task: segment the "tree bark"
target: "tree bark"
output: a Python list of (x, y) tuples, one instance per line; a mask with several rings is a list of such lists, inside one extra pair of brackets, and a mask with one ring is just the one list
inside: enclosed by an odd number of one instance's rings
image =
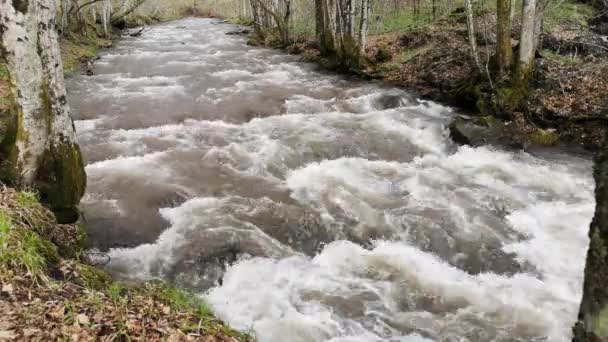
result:
[(497, 46), (496, 44), (497, 67), (499, 76), (503, 76), (509, 73), (513, 62), (511, 39), (511, 0), (497, 0)]
[(584, 277), (583, 294), (578, 319), (574, 329), (574, 342), (597, 342), (608, 341), (608, 139), (605, 139), (604, 143), (595, 160), (594, 174), (596, 185), (595, 193), (596, 197), (596, 206), (595, 215), (590, 226), (589, 235), (590, 243), (587, 255)]
[(0, 126), (6, 127), (5, 133), (0, 136), (0, 178), (3, 182), (22, 187), (33, 187), (39, 191), (41, 198), (55, 213), (60, 222), (72, 222), (78, 219), (77, 205), (84, 192), (86, 180), (80, 150), (76, 142), (74, 127), (70, 115), (70, 109), (67, 103), (62, 64), (57, 38), (55, 17), (56, 11), (54, 0), (38, 0), (34, 1), (0, 1), (0, 55), (8, 66), (12, 99), (11, 109), (4, 115), (0, 116)]
[(478, 51), (475, 35), (475, 30), (473, 18), (473, 10), (471, 0), (465, 0), (465, 7), (467, 20), (467, 24), (469, 43), (471, 50), (472, 56), (474, 60), (476, 67), (481, 74), (483, 71), (479, 56)]
[(534, 59), (536, 43), (535, 42), (536, 3), (536, 0), (523, 0), (522, 9), (522, 23), (519, 50), (519, 59), (517, 69), (518, 69), (516, 81), (521, 82), (522, 85), (527, 83), (534, 66)]
[(365, 51), (367, 40), (368, 22), (368, 18), (371, 5), (371, 0), (361, 0), (361, 16), (360, 20), (359, 39), (358, 46), (359, 44), (360, 54), (361, 56), (365, 56)]

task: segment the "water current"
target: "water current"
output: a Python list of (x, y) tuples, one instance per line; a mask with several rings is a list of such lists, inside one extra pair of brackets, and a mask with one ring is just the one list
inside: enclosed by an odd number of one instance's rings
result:
[(446, 126), (456, 113), (448, 107), (418, 99), (406, 91), (320, 71), (316, 66), (277, 51), (246, 46), (246, 38), (225, 34), (237, 27), (211, 19), (186, 19), (154, 26), (139, 37), (126, 37), (101, 55), (94, 65), (92, 76), (76, 76), (68, 80), (70, 102), (74, 108), (78, 138), (86, 161), (88, 187), (82, 206), (93, 245), (112, 257), (106, 268), (117, 278), (139, 281), (162, 278), (200, 293), (220, 317), (236, 328), (252, 331), (260, 342), (451, 341), (568, 341), (580, 300), (588, 227), (595, 207), (590, 158), (556, 150), (514, 151), (488, 146), (475, 148), (455, 145), (450, 139)]

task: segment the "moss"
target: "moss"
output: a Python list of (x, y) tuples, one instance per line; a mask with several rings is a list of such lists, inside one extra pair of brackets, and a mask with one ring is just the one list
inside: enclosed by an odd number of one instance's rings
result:
[(79, 146), (70, 142), (61, 142), (57, 144), (52, 144), (48, 150), (43, 154), (37, 174), (35, 182), (35, 186), (40, 192), (42, 201), (47, 204), (55, 214), (59, 223), (70, 223), (74, 222), (79, 218), (77, 206), (84, 193), (86, 185), (86, 175), (84, 171), (84, 166)]
[(77, 276), (75, 282), (84, 287), (92, 289), (106, 289), (110, 285), (112, 281), (108, 274), (104, 271), (98, 268), (80, 263), (75, 263), (75, 269)]
[(485, 116), (479, 117), (474, 120), (475, 124), (489, 128), (493, 128), (498, 127), (502, 124), (502, 121), (493, 116), (489, 115)]
[(525, 104), (529, 94), (529, 86), (527, 77), (524, 77), (518, 81), (515, 81), (511, 84), (498, 87), (491, 98), (489, 106), (495, 114), (510, 116), (512, 112), (523, 111), (525, 108)]
[(556, 131), (552, 130), (537, 129), (533, 132), (528, 134), (528, 137), (532, 142), (543, 145), (552, 145), (556, 143), (559, 139), (558, 135)]
[(602, 338), (608, 338), (608, 304), (594, 317), (592, 325), (593, 327), (593, 332), (597, 337)]

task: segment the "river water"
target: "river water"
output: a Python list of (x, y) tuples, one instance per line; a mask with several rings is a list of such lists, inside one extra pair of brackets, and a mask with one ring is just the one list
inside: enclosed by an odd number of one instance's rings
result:
[(106, 268), (115, 276), (127, 280), (166, 279), (201, 293), (219, 316), (237, 328), (254, 332), (260, 342), (365, 341), (568, 341), (580, 298), (588, 229), (594, 206), (590, 158), (554, 151), (520, 152), (488, 147), (458, 147), (450, 140), (445, 126), (455, 113), (449, 108), (413, 97), (401, 90), (321, 72), (315, 66), (276, 51), (246, 46), (244, 37), (224, 35), (236, 27), (210, 19), (186, 19), (152, 27), (140, 37), (122, 39), (94, 64), (94, 76), (76, 76), (67, 81), (79, 140), (87, 163), (88, 189), (82, 204), (92, 244), (112, 257)]

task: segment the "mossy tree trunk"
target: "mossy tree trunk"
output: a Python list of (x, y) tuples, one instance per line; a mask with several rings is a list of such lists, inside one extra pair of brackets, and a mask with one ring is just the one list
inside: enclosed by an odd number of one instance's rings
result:
[(0, 118), (0, 126), (8, 127), (0, 138), (0, 178), (3, 182), (22, 187), (33, 187), (40, 192), (41, 198), (55, 213), (60, 222), (75, 221), (78, 217), (77, 205), (85, 190), (86, 178), (80, 151), (76, 142), (74, 127), (70, 115), (70, 109), (67, 103), (62, 64), (57, 38), (55, 17), (56, 11), (54, 0), (14, 0), (0, 2), (0, 47), (1, 57), (8, 66), (12, 99), (12, 105), (8, 113)]
[(608, 341), (608, 139), (606, 139), (601, 150), (596, 158), (594, 173), (596, 184), (596, 206), (595, 215), (591, 224), (589, 232), (590, 243), (587, 255), (584, 279), (583, 293), (578, 320), (574, 329), (574, 342), (601, 342)]

